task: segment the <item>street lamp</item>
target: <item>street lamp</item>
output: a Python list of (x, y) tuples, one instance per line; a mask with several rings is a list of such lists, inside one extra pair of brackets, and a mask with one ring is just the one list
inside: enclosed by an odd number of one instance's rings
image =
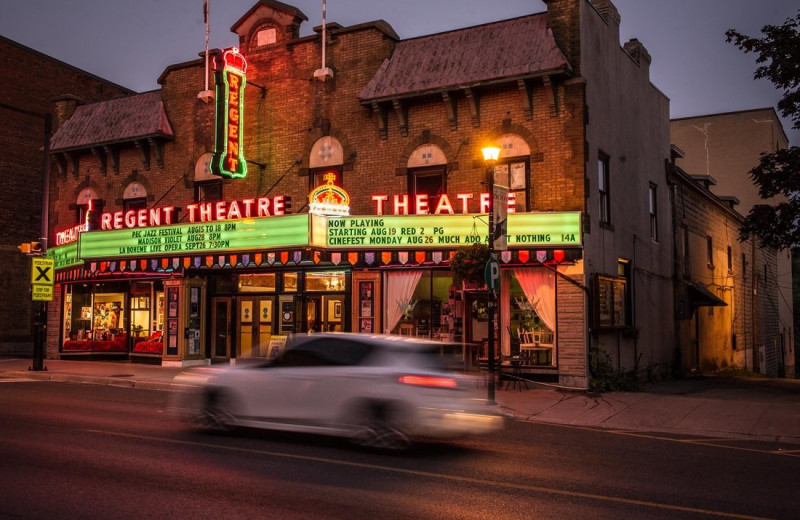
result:
[(489, 189), (488, 241), (489, 259), (486, 268), (487, 277), (488, 303), (488, 360), (489, 379), (487, 387), (488, 394), (487, 399), (491, 404), (495, 404), (495, 325), (494, 327), (496, 303), (497, 298), (494, 283), (494, 272), (499, 269), (496, 263), (494, 245), (495, 211), (494, 204), (494, 167), (500, 154), (500, 148), (489, 146), (482, 149), (484, 160), (487, 166), (486, 173), (486, 184)]

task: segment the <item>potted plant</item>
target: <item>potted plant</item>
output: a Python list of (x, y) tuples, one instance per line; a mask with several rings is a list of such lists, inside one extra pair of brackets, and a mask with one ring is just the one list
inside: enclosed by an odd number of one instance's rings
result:
[(454, 282), (459, 285), (463, 282), (469, 284), (473, 284), (479, 287), (485, 285), (484, 274), (485, 267), (489, 259), (489, 251), (487, 246), (482, 244), (472, 244), (474, 245), (460, 247), (450, 258), (450, 269), (453, 274)]

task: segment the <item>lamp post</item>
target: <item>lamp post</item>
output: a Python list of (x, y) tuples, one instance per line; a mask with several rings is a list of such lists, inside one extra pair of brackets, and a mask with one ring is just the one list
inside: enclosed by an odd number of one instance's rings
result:
[(488, 241), (489, 259), (486, 266), (488, 297), (488, 361), (489, 379), (487, 387), (487, 399), (491, 404), (495, 404), (495, 329), (494, 324), (497, 298), (493, 279), (496, 262), (495, 258), (494, 241), (495, 212), (494, 207), (494, 167), (500, 154), (500, 148), (489, 146), (482, 149), (484, 160), (487, 166), (486, 173), (486, 184), (489, 189), (488, 234)]

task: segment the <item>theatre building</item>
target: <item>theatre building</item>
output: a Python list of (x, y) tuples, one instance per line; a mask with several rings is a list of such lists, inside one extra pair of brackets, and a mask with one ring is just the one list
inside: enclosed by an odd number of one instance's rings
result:
[[(211, 50), (207, 57), (169, 66), (160, 77), (158, 90), (91, 104), (61, 101), (60, 112), (70, 114), (52, 136), (51, 251), (57, 267), (56, 300), (51, 304), (47, 356), (92, 359), (112, 356), (182, 366), (276, 356), (289, 334), (328, 331), (383, 333), (438, 339), (466, 347), (457, 356), (470, 369), (488, 355), (488, 292), (484, 283), (485, 247), (489, 242), (489, 215), (494, 212), (493, 244), (498, 259), (496, 342), (502, 360), (517, 359), (526, 375), (581, 389), (587, 387), (595, 361), (620, 370), (665, 371), (673, 359), (671, 244), (666, 183), (669, 142), (668, 100), (649, 82), (650, 57), (639, 41), (619, 42), (620, 15), (610, 1), (552, 0), (541, 13), (404, 40), (383, 20), (346, 27), (331, 22), (300, 38), (306, 15), (288, 4), (261, 0), (230, 28), (239, 38), (238, 48)], [(483, 148), (498, 147), (500, 157), (484, 159)]]

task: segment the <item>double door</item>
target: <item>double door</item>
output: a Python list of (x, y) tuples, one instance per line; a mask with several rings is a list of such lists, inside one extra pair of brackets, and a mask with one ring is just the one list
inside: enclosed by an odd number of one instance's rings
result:
[(236, 298), (228, 297), (212, 297), (212, 328), (211, 332), (212, 348), (211, 356), (214, 361), (226, 361), (234, 357), (250, 358), (267, 356), (269, 344), (272, 335), (275, 320), (274, 311), (275, 298), (271, 296), (260, 296), (254, 297), (249, 296)]
[(265, 358), (269, 356), (270, 340), (274, 334), (284, 336), (294, 333), (346, 330), (345, 301), (344, 293), (334, 294), (313, 294), (297, 295), (216, 297), (212, 298), (211, 335), (211, 358), (217, 362), (223, 362), (235, 358)]

